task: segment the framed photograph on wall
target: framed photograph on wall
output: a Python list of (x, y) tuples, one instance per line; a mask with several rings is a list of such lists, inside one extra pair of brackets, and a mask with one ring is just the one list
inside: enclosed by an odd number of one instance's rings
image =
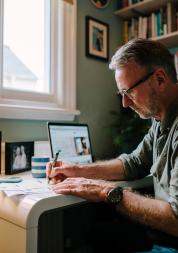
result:
[(86, 56), (91, 57), (97, 58), (103, 60), (108, 61), (109, 57), (109, 25), (103, 22), (93, 18), (89, 16), (86, 16)]
[(106, 8), (111, 0), (91, 0), (92, 4), (94, 4), (97, 8), (101, 9), (99, 8)]
[(12, 142), (10, 143), (5, 143), (5, 174), (13, 174), (29, 170), (31, 170), (31, 158), (34, 154), (34, 142)]

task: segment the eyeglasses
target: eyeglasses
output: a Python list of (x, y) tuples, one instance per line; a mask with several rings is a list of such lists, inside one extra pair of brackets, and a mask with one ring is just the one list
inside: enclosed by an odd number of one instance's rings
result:
[(128, 89), (124, 89), (120, 91), (117, 92), (117, 94), (122, 96), (126, 95), (127, 97), (131, 98), (131, 94), (130, 94), (133, 89), (139, 85), (145, 82), (148, 78), (154, 74), (155, 70), (153, 71), (148, 74), (143, 78), (134, 84), (133, 86)]

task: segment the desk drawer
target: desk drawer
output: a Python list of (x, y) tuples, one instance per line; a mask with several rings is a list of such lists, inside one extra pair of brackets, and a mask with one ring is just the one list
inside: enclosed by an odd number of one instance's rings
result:
[(63, 211), (60, 210), (62, 209), (56, 209), (54, 210), (45, 212), (40, 216), (38, 226), (38, 253), (63, 253), (64, 251), (64, 247), (63, 243), (64, 239), (63, 232)]
[(88, 239), (92, 229), (95, 211), (94, 206), (88, 203), (84, 203), (86, 204), (82, 204), (62, 209), (61, 208), (44, 212), (39, 218), (38, 229), (38, 253), (91, 253), (90, 247), (88, 245)]

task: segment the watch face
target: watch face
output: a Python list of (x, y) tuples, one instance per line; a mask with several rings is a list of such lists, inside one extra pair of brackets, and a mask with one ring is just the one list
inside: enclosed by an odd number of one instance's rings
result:
[(112, 190), (108, 192), (107, 198), (108, 202), (114, 204), (118, 204), (122, 199), (123, 193), (123, 189), (120, 187), (116, 187), (118, 188), (112, 189)]

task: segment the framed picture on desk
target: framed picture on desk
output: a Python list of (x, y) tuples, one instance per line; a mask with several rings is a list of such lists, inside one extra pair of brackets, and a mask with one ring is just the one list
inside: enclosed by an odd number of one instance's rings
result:
[(10, 143), (5, 143), (5, 174), (14, 174), (29, 170), (31, 170), (31, 158), (34, 154), (34, 142), (12, 142)]

